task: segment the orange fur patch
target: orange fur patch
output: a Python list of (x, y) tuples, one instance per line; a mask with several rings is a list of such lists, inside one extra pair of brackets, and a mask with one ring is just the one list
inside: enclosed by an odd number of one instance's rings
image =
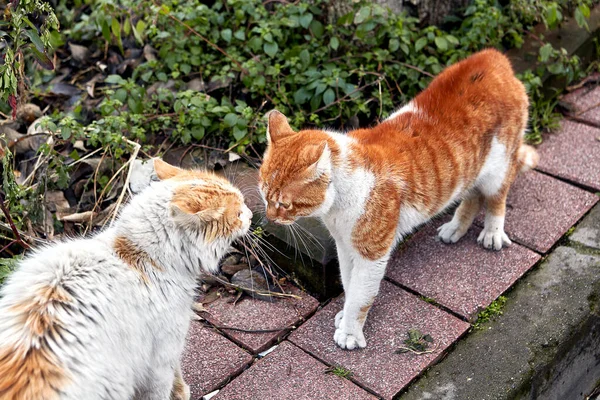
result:
[(357, 320), (360, 324), (364, 324), (366, 320), (368, 313), (371, 308), (373, 304), (373, 300), (372, 300), (360, 308), (358, 315)]
[(228, 183), (226, 186), (214, 181), (212, 184), (202, 185), (184, 185), (177, 188), (174, 192), (171, 203), (182, 211), (191, 215), (195, 215), (204, 223), (205, 239), (211, 241), (218, 237), (226, 237), (231, 235), (235, 231), (241, 228), (243, 223), (239, 216), (244, 204), (242, 196), (231, 190)]
[(60, 391), (69, 380), (66, 372), (48, 344), (49, 338), (60, 337), (62, 328), (60, 322), (56, 318), (54, 310), (73, 301), (71, 297), (64, 288), (58, 286), (43, 288), (26, 302), (13, 306), (11, 311), (16, 313), (17, 323), (22, 326), (23, 336), (21, 340), (13, 346), (5, 345), (0, 348), (0, 399), (36, 400), (40, 399), (49, 400), (58, 399)]
[(147, 284), (149, 283), (149, 278), (146, 271), (146, 265), (150, 265), (159, 271), (163, 271), (163, 268), (158, 265), (150, 256), (127, 238), (119, 235), (115, 240), (113, 246), (116, 254), (120, 258), (131, 268), (139, 274), (143, 282)]
[(170, 397), (170, 400), (183, 400), (186, 398), (185, 383), (183, 379), (179, 370), (176, 370), (173, 385)]

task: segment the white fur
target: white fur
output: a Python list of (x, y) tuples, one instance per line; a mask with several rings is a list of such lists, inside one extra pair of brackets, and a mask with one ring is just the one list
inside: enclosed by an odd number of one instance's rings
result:
[[(189, 324), (197, 278), (202, 270), (212, 272), (217, 270), (218, 262), (228, 249), (232, 240), (246, 232), (249, 226), (251, 213), (244, 208), (244, 227), (232, 238), (220, 238), (211, 243), (206, 243), (196, 227), (177, 225), (168, 207), (175, 186), (188, 182), (153, 182), (126, 206), (114, 226), (89, 239), (78, 239), (54, 244), (38, 250), (23, 261), (2, 288), (0, 302), (0, 346), (36, 346), (38, 339), (10, 307), (31, 301), (41, 288), (60, 287), (72, 294), (74, 300), (68, 309), (54, 304), (49, 310), (60, 323), (62, 336), (45, 336), (45, 339), (70, 378), (68, 385), (61, 390), (60, 398), (65, 400), (132, 399), (164, 400), (169, 398)], [(144, 283), (139, 274), (114, 253), (113, 244), (117, 236), (126, 237), (160, 266), (161, 270), (151, 265), (143, 265), (149, 282)]]
[(386, 120), (390, 120), (395, 118), (399, 115), (410, 112), (417, 114), (419, 113), (419, 110), (413, 102), (410, 102), (405, 105), (390, 115)]
[(503, 184), (510, 164), (508, 159), (506, 146), (500, 142), (495, 136), (492, 140), (490, 149), (485, 161), (478, 175), (474, 186), (477, 187), (482, 194), (487, 197), (493, 196), (499, 191)]
[(478, 242), (488, 249), (500, 250), (505, 245), (510, 245), (511, 241), (510, 240), (504, 231), (504, 222), (505, 216), (494, 216), (488, 213), (486, 213), (484, 228), (481, 232), (478, 238)]

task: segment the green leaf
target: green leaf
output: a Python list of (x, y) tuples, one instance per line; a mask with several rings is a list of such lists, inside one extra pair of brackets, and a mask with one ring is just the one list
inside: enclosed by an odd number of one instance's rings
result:
[(552, 45), (549, 43), (547, 43), (539, 49), (540, 59), (543, 62), (547, 62), (550, 57), (552, 53), (553, 49)]
[(582, 13), (585, 18), (589, 18), (591, 13), (590, 10), (590, 9), (587, 4), (583, 3), (578, 6), (578, 9), (580, 9)]
[(357, 13), (354, 18), (354, 23), (358, 25), (365, 21), (370, 15), (371, 13), (371, 7), (369, 6), (362, 6)]
[(198, 127), (194, 127), (191, 131), (191, 135), (194, 139), (199, 140), (203, 139), (203, 138), (205, 134), (205, 128), (202, 126), (196, 126)]
[(124, 88), (120, 88), (115, 92), (114, 97), (114, 98), (118, 100), (122, 103), (125, 104), (128, 94), (127, 90), (124, 89)]
[(239, 29), (234, 33), (234, 37), (241, 41), (245, 40), (245, 31), (243, 29)]
[(25, 33), (30, 39), (35, 46), (38, 51), (42, 53), (45, 51), (45, 47), (41, 39), (36, 31), (32, 29), (27, 29), (29, 30), (25, 30)]
[(263, 46), (263, 48), (264, 52), (272, 58), (275, 56), (279, 48), (277, 44), (278, 43), (272, 42), (274, 43), (265, 43)]
[(122, 54), (124, 51), (121, 36), (121, 28), (119, 20), (117, 18), (113, 18), (111, 24), (111, 30), (114, 36), (116, 37), (118, 46)]
[(226, 126), (231, 127), (235, 126), (238, 120), (238, 116), (236, 114), (232, 113), (228, 113), (224, 118), (223, 122), (224, 122)]
[(68, 140), (71, 136), (71, 128), (67, 127), (63, 127), (61, 130), (61, 138), (64, 140)]
[(300, 104), (304, 104), (309, 98), (310, 100), (311, 94), (304, 88), (299, 88), (294, 94), (294, 99), (295, 103)]
[(561, 22), (562, 18), (562, 14), (559, 9), (557, 4), (555, 3), (551, 3), (553, 4), (550, 4), (546, 11), (546, 21), (547, 25), (551, 28), (553, 28)]
[(564, 65), (561, 63), (555, 63), (548, 66), (548, 71), (553, 74), (555, 75), (559, 75), (564, 73), (565, 71)]
[(312, 97), (310, 101), (311, 109), (313, 111), (317, 109), (321, 103), (322, 97), (321, 95), (316, 95)]
[(423, 37), (419, 39), (418, 39), (415, 44), (415, 51), (421, 51), (427, 44), (428, 43), (427, 38)]
[(127, 99), (127, 104), (131, 112), (135, 114), (142, 114), (143, 112), (143, 104), (141, 100), (142, 99), (137, 99), (130, 95)]
[(170, 9), (167, 5), (163, 4), (162, 4), (160, 9), (159, 12), (159, 13), (163, 15), (167, 15), (170, 11)]
[(337, 50), (339, 46), (339, 39), (335, 36), (331, 38), (329, 46), (334, 50)]
[(323, 95), (323, 100), (326, 106), (332, 103), (335, 99), (335, 93), (333, 89), (330, 88), (326, 90)]
[(31, 45), (29, 47), (33, 54), (37, 62), (44, 68), (49, 70), (53, 70), (54, 66), (52, 62), (48, 56), (45, 52), (39, 52), (35, 46)]
[(389, 42), (389, 49), (392, 53), (393, 52), (397, 51), (400, 46), (400, 43), (398, 39), (391, 39)]
[(242, 129), (238, 128), (240, 127), (235, 126), (233, 129), (233, 135), (237, 142), (244, 138), (245, 135), (246, 137), (247, 131), (248, 130)]
[(458, 45), (460, 43), (458, 39), (455, 36), (451, 35), (446, 35), (445, 37), (448, 42), (454, 45)]
[(140, 19), (134, 28), (133, 23), (132, 21), (132, 29), (134, 36), (140, 45), (141, 45), (145, 44), (143, 42), (142, 35), (145, 29), (146, 25), (144, 21)]
[(300, 60), (304, 68), (308, 67), (310, 64), (311, 57), (309, 51), (306, 49), (305, 49), (301, 51), (299, 55)]
[(583, 13), (580, 8), (579, 6), (575, 11), (575, 19), (579, 27), (583, 27), (581, 28), (587, 27), (587, 22), (585, 17)]
[(121, 27), (118, 19), (113, 17), (111, 23), (111, 30), (114, 36), (116, 37), (120, 37), (121, 33)]
[(112, 75), (110, 75), (105, 78), (104, 82), (110, 84), (117, 84), (122, 85), (126, 83), (126, 82), (120, 75), (114, 74)]
[(230, 29), (225, 29), (221, 31), (221, 36), (227, 43), (231, 42), (232, 36), (232, 30)]
[(110, 30), (110, 26), (109, 26), (107, 21), (103, 21), (101, 24), (102, 34), (103, 38), (107, 41), (110, 41), (111, 37)]
[(401, 43), (400, 45), (400, 49), (407, 55), (408, 55), (410, 51), (408, 46), (404, 43)]
[(442, 37), (435, 37), (434, 41), (439, 50), (444, 51), (446, 51), (448, 48), (448, 43), (446, 39)]
[(124, 24), (123, 25), (123, 33), (124, 31), (125, 35), (129, 35), (131, 31), (132, 25), (131, 26), (131, 21), (129, 17), (127, 17)]
[(302, 27), (306, 29), (307, 28), (308, 28), (313, 19), (313, 15), (309, 13), (303, 15), (299, 18), (299, 22)]
[(314, 34), (316, 38), (320, 38), (323, 36), (324, 32), (324, 27), (322, 23), (316, 20), (313, 20), (310, 25), (310, 29), (313, 34)]

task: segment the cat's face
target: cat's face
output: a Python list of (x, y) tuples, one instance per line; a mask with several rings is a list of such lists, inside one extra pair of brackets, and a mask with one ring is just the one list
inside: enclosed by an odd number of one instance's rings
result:
[(244, 199), (240, 191), (223, 178), (208, 172), (185, 170), (175, 167), (159, 159), (154, 159), (154, 166), (155, 172), (160, 181), (168, 181), (173, 187), (173, 194), (169, 205), (170, 215), (177, 224), (186, 228), (203, 231), (206, 243), (219, 239), (233, 240), (245, 235), (248, 231), (251, 223), (252, 213), (244, 203)]
[(333, 201), (334, 188), (331, 182), (331, 151), (326, 140), (327, 136), (324, 132), (307, 130), (296, 133), (290, 127), (285, 116), (277, 111), (272, 111), (269, 116), (268, 136), (269, 142), (259, 174), (259, 188), (265, 202), (267, 218), (279, 224), (288, 225), (293, 223), (298, 217), (309, 216), (319, 216), (327, 212)]

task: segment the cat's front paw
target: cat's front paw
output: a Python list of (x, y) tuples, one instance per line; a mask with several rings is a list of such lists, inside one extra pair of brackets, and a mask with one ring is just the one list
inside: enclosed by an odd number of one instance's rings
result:
[(489, 249), (500, 250), (503, 246), (508, 246), (512, 243), (504, 231), (499, 229), (486, 229), (484, 228), (480, 234), (478, 238), (478, 243), (483, 245), (484, 248)]
[(334, 340), (338, 346), (344, 349), (351, 350), (366, 347), (366, 341), (362, 332), (363, 331), (349, 332), (342, 328), (337, 328), (334, 335)]
[(342, 310), (338, 312), (335, 317), (335, 327), (336, 329), (340, 327), (344, 314), (343, 310)]
[(438, 228), (438, 236), (443, 242), (448, 244), (455, 243), (461, 238), (465, 235), (468, 229), (464, 229), (460, 224), (453, 219), (449, 222), (444, 224)]

